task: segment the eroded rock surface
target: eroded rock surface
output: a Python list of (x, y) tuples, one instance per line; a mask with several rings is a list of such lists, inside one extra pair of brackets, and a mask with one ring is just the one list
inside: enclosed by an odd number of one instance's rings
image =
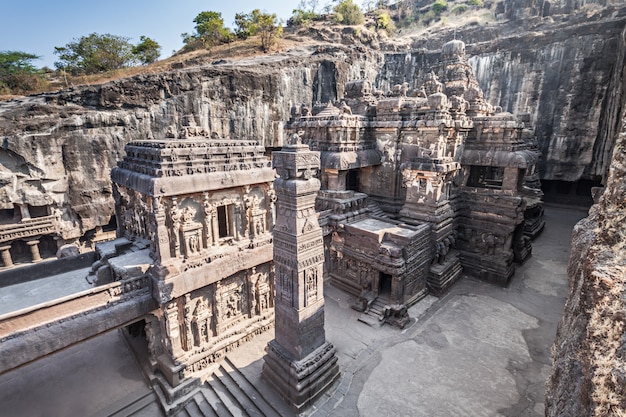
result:
[(553, 350), (555, 361), (552, 374), (547, 384), (546, 416), (594, 416), (621, 415), (626, 412), (626, 340), (624, 333), (626, 317), (624, 310), (624, 289), (626, 285), (626, 136), (626, 117), (623, 117), (622, 127), (616, 143), (606, 188), (599, 203), (593, 206), (588, 217), (577, 224), (574, 231), (571, 256), (568, 268), (570, 292)]
[(620, 70), (624, 65), (623, 31), (626, 9), (621, 4), (603, 4), (588, 10), (576, 2), (556, 2), (546, 11), (544, 2), (518, 2), (510, 7), (506, 3), (498, 13), (499, 23), (470, 25), (456, 31), (445, 29), (416, 38), (382, 39), (364, 31), (357, 37), (351, 28), (308, 30), (305, 44), (282, 53), (239, 60), (224, 60), (209, 64), (197, 62), (169, 72), (136, 76), (99, 85), (85, 86), (0, 103), (0, 208), (11, 209), (17, 204), (56, 207), (61, 213), (61, 236), (67, 243), (110, 221), (113, 211), (109, 172), (122, 155), (124, 145), (132, 140), (161, 137), (192, 124), (224, 138), (260, 140), (265, 147), (278, 147), (284, 143), (283, 127), (292, 105), (322, 103), (344, 97), (343, 86), (350, 80), (368, 79), (383, 93), (406, 81), (412, 89), (437, 58), (442, 45), (454, 37), (465, 40), (475, 73), (488, 101), (513, 113), (531, 112), (528, 123), (534, 126), (542, 156), (541, 178), (574, 181), (581, 178), (604, 179), (624, 97)]

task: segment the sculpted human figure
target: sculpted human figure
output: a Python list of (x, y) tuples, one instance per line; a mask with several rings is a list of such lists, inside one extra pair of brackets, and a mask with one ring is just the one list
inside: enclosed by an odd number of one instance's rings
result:
[(179, 231), (181, 216), (180, 210), (178, 208), (177, 201), (176, 197), (172, 197), (172, 205), (170, 211), (170, 216), (172, 224), (172, 228), (171, 232), (174, 245), (175, 253), (176, 257), (179, 253), (180, 246)]
[(186, 350), (190, 350), (194, 344), (193, 341), (192, 323), (193, 317), (193, 311), (190, 293), (185, 295), (184, 317), (185, 339), (185, 346)]

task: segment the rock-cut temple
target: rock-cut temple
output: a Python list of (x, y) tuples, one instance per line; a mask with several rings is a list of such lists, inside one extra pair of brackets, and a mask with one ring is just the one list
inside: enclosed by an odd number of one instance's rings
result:
[[(322, 282), (326, 280), (349, 294), (354, 308), (362, 312), (363, 322), (384, 320), (403, 327), (407, 308), (428, 294), (442, 295), (463, 273), (505, 286), (514, 274), (515, 266), (531, 256), (531, 241), (543, 228), (542, 195), (536, 169), (539, 155), (523, 115), (518, 117), (486, 102), (465, 56), (465, 45), (457, 39), (444, 45), (440, 60), (412, 86), (398, 85), (388, 92), (377, 91), (369, 80), (352, 80), (345, 87), (345, 96), (331, 103), (294, 104), (285, 132), (290, 144), (275, 157), (274, 167), (257, 141), (216, 138), (197, 126), (183, 127), (162, 139), (131, 142), (126, 148), (126, 156), (112, 172), (119, 238), (99, 249), (101, 258), (94, 266), (92, 279), (97, 285), (141, 275), (149, 278), (158, 308), (144, 319), (149, 352), (147, 362), (155, 377), (155, 388), (165, 409), (171, 412), (228, 351), (276, 325), (276, 340), (269, 344), (264, 374), (298, 410), (339, 376), (333, 346), (324, 338)], [(273, 182), (278, 176), (280, 187), (278, 200)]]

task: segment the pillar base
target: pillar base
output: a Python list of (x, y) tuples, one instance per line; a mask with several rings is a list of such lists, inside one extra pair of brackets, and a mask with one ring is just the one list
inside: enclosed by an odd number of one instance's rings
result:
[(290, 357), (289, 353), (274, 340), (268, 343), (262, 371), (263, 377), (272, 385), (276, 392), (298, 412), (312, 404), (325, 390), (329, 388), (340, 375), (335, 348), (330, 342), (326, 342), (306, 357), (300, 360), (296, 360)]

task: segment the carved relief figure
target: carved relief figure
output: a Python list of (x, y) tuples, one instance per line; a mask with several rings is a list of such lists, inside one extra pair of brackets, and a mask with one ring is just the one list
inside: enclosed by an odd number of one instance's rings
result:
[(173, 244), (174, 248), (174, 256), (178, 256), (180, 252), (180, 242), (179, 231), (181, 218), (181, 214), (178, 206), (176, 197), (172, 197), (172, 201), (170, 211), (170, 216), (172, 227), (171, 232), (171, 240)]
[(192, 349), (193, 343), (192, 325), (193, 315), (193, 308), (190, 294), (186, 294), (185, 297), (184, 313), (185, 343), (184, 349), (188, 351)]

